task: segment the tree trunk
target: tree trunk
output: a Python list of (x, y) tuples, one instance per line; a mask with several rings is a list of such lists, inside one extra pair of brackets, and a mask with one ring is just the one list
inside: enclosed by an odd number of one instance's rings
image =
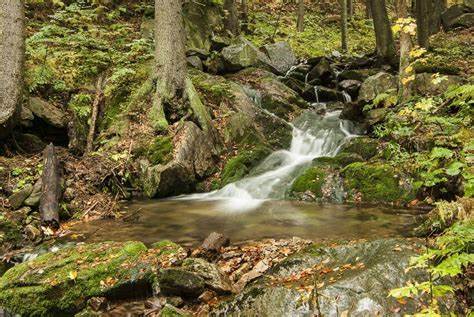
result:
[(347, 9), (349, 21), (350, 19), (351, 21), (354, 14), (354, 5), (353, 0), (348, 0), (347, 5)]
[(186, 68), (186, 40), (183, 17), (182, 16), (182, 0), (155, 0), (155, 62), (157, 82), (155, 95), (152, 108), (149, 115), (153, 127), (157, 130), (162, 130), (167, 128), (168, 124), (165, 114), (165, 110), (171, 111), (173, 106), (178, 104), (182, 99), (185, 86)]
[(96, 85), (96, 94), (93, 103), (90, 123), (88, 135), (86, 143), (86, 147), (85, 154), (90, 153), (93, 149), (93, 145), (96, 129), (96, 125), (98, 117), (100, 104), (103, 98), (104, 75), (100, 75), (98, 79)]
[(348, 19), (347, 14), (347, 6), (348, 0), (341, 0), (342, 11), (341, 18), (341, 47), (343, 52), (347, 52), (348, 51), (347, 34), (348, 29), (347, 20)]
[(297, 31), (299, 32), (303, 32), (304, 30), (304, 21), (305, 7), (304, 0), (298, 0), (297, 22)]
[(396, 56), (395, 46), (393, 36), (389, 19), (386, 7), (385, 0), (370, 0), (370, 7), (373, 18), (374, 25), (376, 38), (376, 48), (377, 54), (381, 62), (387, 63), (393, 66), (397, 65), (398, 63)]
[(42, 194), (40, 200), (39, 210), (40, 212), (41, 222), (43, 225), (55, 228), (59, 228), (59, 201), (61, 197), (61, 190), (59, 164), (55, 152), (54, 146), (51, 142), (45, 149), (43, 154), (44, 166), (42, 177)]
[(446, 5), (445, 0), (431, 0), (430, 21), (429, 20), (430, 30), (430, 35), (438, 33), (441, 29), (441, 15), (446, 8), (447, 8)]
[(372, 18), (371, 8), (370, 1), (372, 0), (365, 0), (365, 10), (366, 18), (368, 19)]
[(431, 0), (416, 0), (416, 11), (417, 29), (417, 33), (418, 45), (424, 48), (429, 49), (430, 23), (430, 18)]
[(241, 18), (242, 30), (246, 32), (248, 31), (248, 5), (247, 0), (242, 0), (241, 5)]
[(8, 134), (15, 123), (16, 116), (19, 114), (21, 107), (23, 80), (23, 67), (25, 50), (24, 45), (24, 0), (1, 0), (0, 3), (0, 138)]
[[(403, 27), (400, 33), (400, 57), (399, 80), (399, 99), (402, 103), (406, 101), (410, 98), (412, 91), (412, 85), (413, 81), (411, 77), (413, 75), (413, 71), (410, 67), (410, 52), (412, 48), (412, 41), (411, 34), (403, 31)], [(409, 16), (408, 13), (407, 0), (398, 0), (398, 15), (400, 19), (405, 19)]]
[(223, 5), (225, 17), (224, 18), (224, 27), (226, 31), (230, 32), (234, 36), (239, 34), (239, 26), (238, 13), (236, 5), (235, 0), (224, 0), (224, 4)]

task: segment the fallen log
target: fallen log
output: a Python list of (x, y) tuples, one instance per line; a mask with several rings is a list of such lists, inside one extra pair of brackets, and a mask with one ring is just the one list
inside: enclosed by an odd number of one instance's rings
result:
[(51, 142), (45, 149), (43, 154), (44, 166), (42, 177), (42, 191), (39, 208), (42, 225), (56, 229), (59, 228), (59, 203), (61, 196), (60, 172), (58, 160), (55, 151), (54, 146)]

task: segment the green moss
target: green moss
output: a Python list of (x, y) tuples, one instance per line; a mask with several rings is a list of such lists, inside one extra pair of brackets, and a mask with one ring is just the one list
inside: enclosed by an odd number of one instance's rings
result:
[(360, 155), (363, 159), (367, 160), (373, 157), (378, 153), (378, 149), (379, 141), (368, 137), (360, 137), (356, 138), (353, 138), (342, 147), (340, 154), (347, 153), (351, 153)]
[(192, 315), (188, 313), (175, 307), (168, 304), (165, 305), (165, 306), (160, 312), (159, 316), (162, 317), (187, 317)]
[(313, 166), (308, 169), (294, 181), (291, 187), (291, 193), (303, 193), (307, 191), (311, 191), (317, 198), (323, 197), (322, 188), (325, 182), (327, 175), (327, 171), (319, 166)]
[(350, 164), (355, 162), (359, 162), (364, 160), (363, 157), (358, 154), (354, 153), (349, 153), (343, 152), (341, 153), (340, 153), (334, 157), (322, 157), (314, 159), (313, 162), (319, 164), (324, 164), (329, 165), (335, 167), (344, 167)]
[(151, 245), (151, 248), (157, 250), (157, 255), (161, 256), (162, 255), (170, 255), (185, 252), (183, 248), (179, 245), (169, 240), (161, 240), (163, 241), (156, 242)]
[(161, 164), (165, 164), (172, 160), (173, 149), (172, 138), (168, 136), (157, 136), (150, 147), (146, 151), (146, 156), (153, 165)]
[(234, 182), (242, 178), (248, 174), (252, 168), (256, 166), (259, 162), (271, 153), (271, 149), (265, 146), (257, 146), (252, 149), (246, 150), (241, 151), (238, 155), (228, 160), (225, 166), (221, 175), (221, 186)]
[[(156, 268), (164, 265), (170, 261), (170, 255), (162, 253), (159, 249), (148, 249), (140, 242), (106, 242), (102, 243), (79, 245), (65, 248), (53, 253), (47, 253), (31, 261), (20, 264), (7, 271), (0, 281), (0, 305), (12, 312), (27, 316), (69, 316), (83, 309), (88, 298), (98, 296), (104, 296), (112, 299), (121, 298), (131, 293), (144, 293), (151, 292), (151, 288), (155, 275)], [(173, 253), (177, 258), (182, 254)]]
[(347, 166), (341, 171), (344, 178), (344, 188), (348, 191), (349, 199), (357, 200), (359, 193), (363, 202), (408, 202), (415, 198), (415, 197), (410, 181), (402, 179), (400, 174), (390, 165), (382, 163), (374, 163), (356, 162)]
[(5, 217), (4, 214), (0, 213), (0, 250), (5, 247), (16, 245), (22, 239), (21, 228), (17, 225)]

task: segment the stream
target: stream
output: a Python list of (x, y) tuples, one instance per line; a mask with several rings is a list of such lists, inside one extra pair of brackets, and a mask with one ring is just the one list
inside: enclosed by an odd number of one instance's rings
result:
[(292, 123), (287, 123), (293, 127), (293, 136), (290, 149), (274, 151), (246, 177), (221, 189), (214, 192), (182, 196), (164, 200), (135, 201), (125, 206), (134, 217), (130, 217), (127, 221), (103, 220), (79, 224), (71, 229), (84, 241), (97, 241), (114, 240), (119, 241), (136, 240), (151, 243), (164, 239), (169, 239), (187, 246), (196, 246), (213, 230), (226, 234), (234, 243), (265, 238), (287, 238), (296, 236), (317, 241), (325, 239), (355, 239), (377, 237), (392, 237), (409, 235), (416, 223), (417, 211), (376, 207), (369, 207), (308, 203), (285, 200), (286, 194), (293, 181), (309, 166), (314, 158), (325, 156), (335, 156), (344, 142), (362, 132), (350, 122), (339, 119), (339, 111), (330, 111), (323, 115), (318, 114), (314, 111), (307, 111)]

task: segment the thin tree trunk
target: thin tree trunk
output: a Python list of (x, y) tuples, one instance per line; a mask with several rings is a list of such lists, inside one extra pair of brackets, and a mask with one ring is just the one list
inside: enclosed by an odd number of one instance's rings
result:
[[(412, 41), (411, 34), (407, 32), (403, 32), (403, 27), (400, 33), (400, 57), (399, 80), (399, 98), (401, 102), (407, 101), (410, 97), (412, 93), (412, 85), (413, 81), (410, 77), (413, 75), (413, 71), (410, 66), (410, 52), (412, 48)], [(400, 19), (405, 19), (409, 16), (408, 13), (407, 0), (398, 0), (398, 15)]]
[(352, 18), (354, 14), (354, 5), (353, 0), (348, 0), (348, 1), (347, 5), (348, 4), (347, 8), (348, 6), (347, 12), (348, 10), (348, 19), (351, 20), (352, 20)]
[(341, 18), (341, 47), (343, 52), (348, 52), (347, 34), (348, 30), (347, 19), (348, 19), (347, 14), (347, 6), (348, 0), (341, 0), (342, 11)]
[(430, 30), (430, 35), (438, 33), (441, 29), (441, 15), (446, 8), (446, 5), (445, 0), (431, 0), (430, 21), (429, 20)]
[(237, 9), (236, 5), (235, 0), (224, 0), (224, 2), (223, 6), (225, 15), (224, 20), (224, 28), (234, 36), (239, 34), (239, 22)]
[(417, 29), (417, 33), (418, 45), (424, 48), (429, 48), (430, 24), (430, 14), (431, 0), (416, 0), (416, 11)]
[(0, 137), (4, 136), (10, 132), (15, 123), (17, 115), (19, 114), (21, 106), (23, 82), (23, 69), (25, 49), (24, 44), (25, 40), (24, 35), (24, 0), (1, 0), (0, 3)]
[(96, 124), (98, 116), (99, 110), (99, 106), (103, 98), (104, 75), (100, 75), (98, 79), (96, 85), (96, 92), (92, 107), (92, 111), (88, 135), (87, 140), (85, 153), (89, 153), (93, 150), (93, 146), (94, 138), (96, 130)]
[(157, 130), (162, 130), (168, 128), (168, 123), (165, 114), (165, 110), (171, 111), (173, 106), (178, 104), (182, 99), (185, 86), (186, 68), (186, 41), (182, 11), (182, 4), (181, 0), (155, 0), (155, 19), (156, 23), (155, 42), (155, 61), (157, 82), (155, 95), (152, 108), (150, 112), (149, 117), (153, 126)]
[(59, 164), (55, 152), (54, 146), (51, 142), (45, 149), (43, 154), (44, 166), (42, 177), (42, 191), (39, 208), (41, 220), (41, 223), (46, 226), (55, 228), (59, 228), (59, 201), (61, 197), (61, 192)]
[(395, 45), (385, 2), (385, 0), (370, 0), (370, 6), (375, 30), (376, 40), (376, 48), (377, 54), (379, 58), (382, 62), (387, 63), (393, 66), (397, 65), (398, 61), (396, 57)]
[(299, 32), (303, 32), (304, 30), (304, 23), (305, 7), (304, 0), (298, 0), (297, 22), (297, 31)]
[(247, 0), (242, 0), (241, 5), (241, 18), (242, 30), (246, 32), (248, 31), (248, 5)]
[(365, 10), (366, 18), (368, 19), (372, 18), (371, 8), (370, 4), (370, 0), (365, 0)]

